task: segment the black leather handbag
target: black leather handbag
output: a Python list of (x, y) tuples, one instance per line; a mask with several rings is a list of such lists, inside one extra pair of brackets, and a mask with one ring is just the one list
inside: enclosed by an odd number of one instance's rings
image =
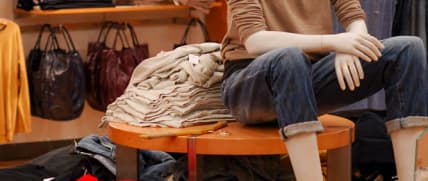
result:
[(187, 45), (187, 39), (189, 35), (190, 27), (196, 24), (197, 26), (198, 24), (203, 34), (204, 38), (204, 42), (209, 42), (210, 40), (208, 30), (204, 22), (197, 18), (192, 18), (189, 22), (185, 30), (181, 40), (180, 43), (174, 44), (173, 47), (174, 49), (181, 46), (186, 45)]
[[(37, 41), (35, 47), (31, 52), (27, 60), (28, 64), (27, 66), (28, 72), (31, 101), (31, 110), (33, 115), (52, 120), (70, 120), (79, 117), (83, 110), (85, 98), (85, 83), (82, 60), (80, 55), (76, 50), (70, 35), (65, 27), (52, 28), (50, 25), (43, 25)], [(46, 42), (44, 51), (40, 49), (41, 39), (44, 29), (49, 29), (49, 35)], [(58, 34), (61, 34), (68, 49), (63, 49), (60, 45), (58, 39)]]

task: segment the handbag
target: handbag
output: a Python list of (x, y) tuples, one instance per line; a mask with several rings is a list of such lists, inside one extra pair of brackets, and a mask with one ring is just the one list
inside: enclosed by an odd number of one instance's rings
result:
[[(85, 88), (83, 66), (80, 54), (76, 50), (69, 33), (65, 27), (52, 28), (50, 25), (43, 25), (34, 49), (32, 50), (28, 59), (29, 65), (29, 78), (32, 114), (44, 118), (54, 120), (70, 120), (79, 117), (83, 110), (85, 97)], [(46, 28), (50, 29), (44, 50), (40, 50), (41, 36)], [(61, 49), (58, 39), (57, 34), (61, 34), (68, 49)]]
[(143, 60), (149, 58), (149, 47), (147, 43), (140, 43), (140, 42), (137, 36), (134, 27), (130, 24), (128, 23), (126, 24), (133, 42), (133, 47), (135, 51), (137, 58), (137, 64), (141, 63)]
[(199, 25), (200, 28), (203, 34), (204, 38), (204, 42), (209, 42), (210, 40), (207, 27), (206, 27), (205, 23), (200, 20), (201, 19), (196, 18), (192, 18), (187, 25), (186, 29), (185, 30), (181, 40), (180, 43), (174, 44), (173, 47), (174, 49), (181, 46), (186, 45), (187, 45), (187, 40), (190, 28), (192, 26), (195, 24)]
[[(102, 104), (105, 108), (124, 92), (129, 82), (131, 76), (134, 69), (137, 65), (137, 59), (135, 51), (131, 48), (127, 39), (124, 35), (124, 27), (122, 23), (116, 30), (114, 38), (113, 43), (110, 47), (112, 48), (107, 48), (102, 51), (99, 76), (100, 90), (104, 90), (100, 94), (101, 96)], [(118, 44), (119, 40), (122, 46), (122, 49), (117, 49)]]
[(99, 79), (100, 65), (102, 60), (101, 55), (104, 49), (106, 49), (106, 45), (105, 41), (112, 27), (114, 22), (105, 22), (101, 28), (101, 29), (96, 42), (89, 42), (88, 45), (87, 61), (84, 64), (85, 75), (86, 81), (86, 97), (89, 105), (93, 108), (99, 110), (105, 110), (106, 106), (102, 104), (101, 92), (99, 83)]
[(33, 115), (41, 115), (42, 113), (41, 107), (35, 105), (41, 105), (40, 101), (41, 101), (36, 95), (41, 95), (41, 88), (42, 78), (40, 74), (38, 73), (40, 70), (40, 65), (44, 50), (41, 50), (40, 46), (42, 38), (42, 36), (46, 30), (49, 32), (51, 31), (51, 26), (48, 24), (44, 24), (41, 28), (36, 42), (34, 47), (31, 49), (26, 61), (26, 65), (28, 82), (30, 93), (30, 99), (31, 111)]
[[(88, 60), (85, 66), (87, 85), (87, 98), (89, 105), (95, 109), (105, 111), (107, 106), (123, 93), (127, 86), (134, 69), (140, 62), (149, 57), (148, 44), (139, 42), (137, 35), (132, 25), (124, 23), (108, 22), (103, 24), (96, 42), (92, 42), (88, 44)], [(106, 43), (106, 41), (113, 31), (114, 37), (113, 43), (110, 47)], [(127, 37), (131, 37), (132, 41), (132, 46), (130, 43)], [(121, 49), (117, 50), (119, 44), (123, 45)]]

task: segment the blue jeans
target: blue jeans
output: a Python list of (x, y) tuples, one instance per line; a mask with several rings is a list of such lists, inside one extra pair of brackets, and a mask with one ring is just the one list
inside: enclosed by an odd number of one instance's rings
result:
[(166, 180), (168, 176), (170, 176), (173, 172), (176, 161), (172, 156), (167, 153), (159, 151), (141, 150), (139, 150), (138, 159), (139, 157), (139, 179), (137, 180), (143, 181), (147, 180), (154, 181), (161, 181)]
[(116, 146), (107, 136), (100, 136), (92, 134), (83, 138), (78, 142), (77, 146), (78, 148), (82, 148), (93, 153), (101, 155), (112, 160), (115, 160), (115, 156)]
[(222, 82), (222, 98), (225, 104), (230, 110), (234, 117), (244, 124), (254, 124), (273, 121), (277, 120), (282, 138), (304, 132), (319, 132), (324, 130), (317, 118), (318, 115), (324, 114), (346, 105), (353, 103), (369, 96), (384, 88), (386, 95), (386, 104), (387, 108), (386, 125), (389, 132), (402, 128), (416, 126), (428, 126), (428, 81), (427, 62), (424, 44), (419, 38), (407, 36), (387, 38), (381, 42), (386, 46), (381, 52), (383, 56), (376, 62), (369, 63), (361, 61), (365, 75), (365, 79), (361, 81), (361, 86), (354, 91), (341, 91), (338, 85), (334, 65), (335, 53), (331, 53), (313, 64), (299, 48), (287, 48), (270, 51), (258, 57), (245, 68), (235, 72)]

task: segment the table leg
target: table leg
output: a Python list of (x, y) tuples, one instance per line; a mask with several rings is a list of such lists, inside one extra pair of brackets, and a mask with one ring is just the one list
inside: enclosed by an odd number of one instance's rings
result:
[(351, 172), (352, 168), (351, 163), (351, 150), (353, 133), (351, 128), (350, 133), (350, 141), (349, 145), (335, 149), (329, 150), (327, 152), (327, 180), (330, 181), (351, 181)]
[(191, 181), (196, 181), (197, 179), (197, 169), (196, 146), (196, 137), (192, 135), (188, 137), (187, 147), (188, 165), (188, 180)]
[(133, 148), (117, 145), (116, 150), (116, 162), (117, 180), (128, 179), (138, 180), (138, 150)]
[(327, 173), (328, 181), (350, 181), (351, 179), (351, 148), (350, 146), (347, 146), (336, 149), (327, 151)]

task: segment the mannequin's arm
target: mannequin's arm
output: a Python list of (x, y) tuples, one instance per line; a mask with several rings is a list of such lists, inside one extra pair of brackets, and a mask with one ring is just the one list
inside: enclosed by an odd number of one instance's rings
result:
[[(351, 54), (336, 52), (335, 68), (338, 82), (340, 89), (345, 90), (347, 86), (352, 92), (355, 88), (360, 86), (360, 79), (364, 79), (364, 73), (359, 58), (356, 56)], [(347, 26), (346, 29), (347, 32), (351, 32), (359, 34), (368, 34), (366, 23), (363, 19), (359, 19), (354, 21)], [(381, 44), (374, 48), (369, 48), (375, 51), (369, 52), (370, 59), (369, 62), (373, 60), (377, 61), (381, 54), (379, 50), (385, 47)], [(376, 45), (371, 45), (374, 46)]]
[(364, 20), (363, 19), (360, 19), (356, 20), (351, 23), (346, 27), (346, 31), (348, 32), (361, 33), (367, 34), (368, 32), (366, 24)]
[(375, 53), (380, 48), (384, 46), (377, 39), (365, 33), (356, 33), (357, 31), (364, 31), (365, 23), (358, 20), (350, 24), (346, 29), (352, 30), (352, 32), (324, 35), (310, 35), (273, 31), (259, 31), (249, 36), (244, 43), (247, 50), (250, 54), (259, 55), (278, 48), (282, 48), (295, 47), (300, 48), (304, 51), (310, 53), (320, 53), (332, 51), (351, 54), (361, 58), (367, 61), (370, 61), (376, 58)]
[[(290, 33), (286, 32), (270, 31), (259, 31), (249, 36), (245, 42), (245, 46), (247, 50), (250, 54), (260, 55), (274, 49), (280, 48), (297, 47), (301, 49), (306, 52), (327, 52), (331, 50), (328, 47), (323, 45), (323, 35), (309, 35)], [(262, 44), (259, 42), (263, 42)]]

